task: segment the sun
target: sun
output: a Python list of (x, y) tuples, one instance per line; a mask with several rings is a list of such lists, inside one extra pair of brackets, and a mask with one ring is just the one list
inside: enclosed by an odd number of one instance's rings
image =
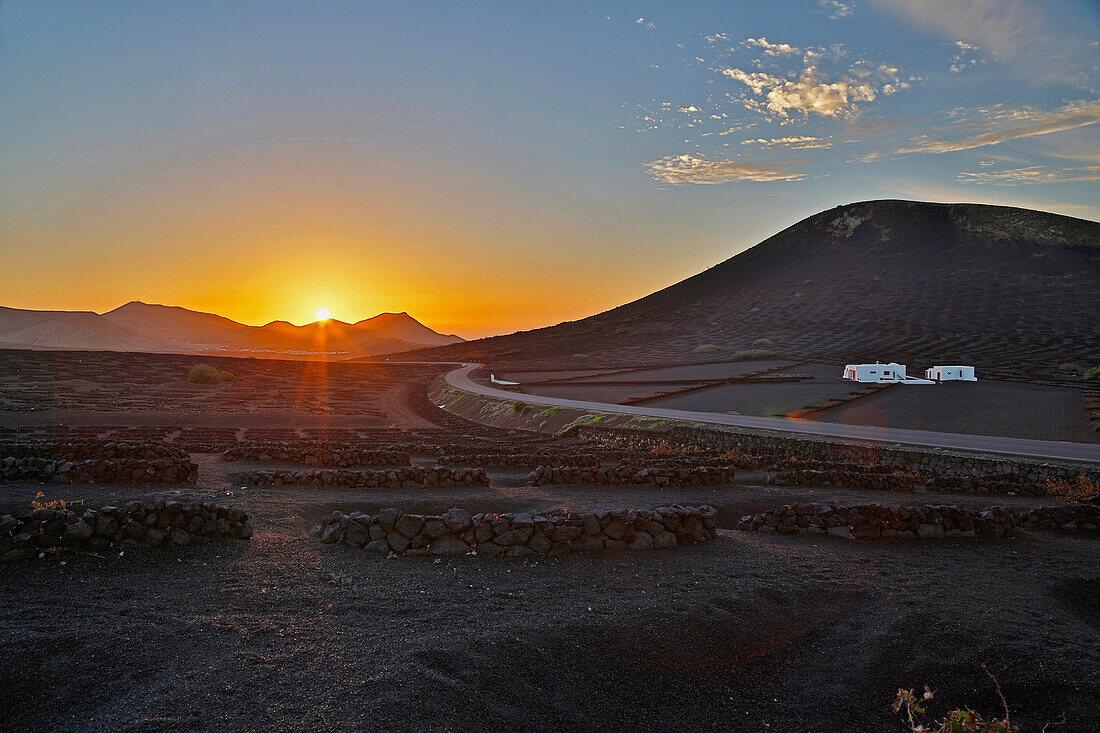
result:
[(325, 321), (331, 318), (331, 314), (328, 308), (318, 308), (315, 314), (318, 321)]

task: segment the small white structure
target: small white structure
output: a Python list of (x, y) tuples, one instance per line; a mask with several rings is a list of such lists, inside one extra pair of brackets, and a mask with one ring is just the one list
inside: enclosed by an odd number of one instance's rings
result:
[(877, 362), (873, 364), (849, 364), (844, 368), (843, 378), (860, 382), (881, 383), (893, 383), (906, 381), (906, 366), (894, 362), (883, 364)]
[(503, 380), (496, 378), (494, 374), (491, 373), (490, 377), (490, 381), (495, 384), (505, 386), (516, 386), (519, 384), (518, 382)]
[(927, 379), (939, 381), (977, 381), (975, 374), (975, 370), (973, 366), (956, 365), (954, 366), (935, 366), (925, 370), (925, 375)]

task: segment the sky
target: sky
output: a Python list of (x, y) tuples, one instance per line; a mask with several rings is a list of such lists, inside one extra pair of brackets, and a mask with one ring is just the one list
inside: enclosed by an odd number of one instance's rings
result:
[(406, 311), (437, 331), (476, 337), (574, 320), (636, 299), (729, 258), (808, 215), (846, 202), (890, 198), (1005, 204), (1100, 220), (1100, 4), (1086, 0), (1053, 3), (1024, 0), (804, 0), (608, 3), (274, 1), (0, 2), (0, 306), (105, 311), (134, 299), (215, 312), (248, 323), (312, 321), (318, 307), (350, 322), (388, 311)]

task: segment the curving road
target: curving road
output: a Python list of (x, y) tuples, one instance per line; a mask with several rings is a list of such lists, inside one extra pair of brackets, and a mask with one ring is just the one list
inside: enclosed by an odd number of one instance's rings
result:
[[(602, 412), (691, 421), (701, 423), (805, 434), (858, 441), (931, 447), (1055, 460), (1100, 463), (1100, 445), (1064, 442), (1008, 438), (892, 428), (883, 428), (780, 418), (771, 418), (611, 404), (550, 397), (524, 393), (522, 397), (523, 402)], [(470, 375), (482, 365), (471, 363), (445, 374), (445, 381), (454, 388), (490, 397), (517, 400), (517, 394), (475, 382)]]

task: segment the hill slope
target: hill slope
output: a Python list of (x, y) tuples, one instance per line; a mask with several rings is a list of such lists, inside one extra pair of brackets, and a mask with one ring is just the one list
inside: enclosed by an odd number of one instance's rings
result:
[[(713, 268), (649, 296), (604, 313), (558, 326), (401, 355), (410, 358), (574, 365), (681, 362), (722, 359), (765, 338), (783, 355), (799, 359), (835, 362), (897, 360), (917, 366), (961, 362), (1035, 377), (1069, 362), (1100, 364), (1100, 224), (1038, 211), (970, 204), (939, 204), (890, 200), (855, 203), (813, 215)], [(720, 351), (696, 355), (694, 348), (714, 344)]]

